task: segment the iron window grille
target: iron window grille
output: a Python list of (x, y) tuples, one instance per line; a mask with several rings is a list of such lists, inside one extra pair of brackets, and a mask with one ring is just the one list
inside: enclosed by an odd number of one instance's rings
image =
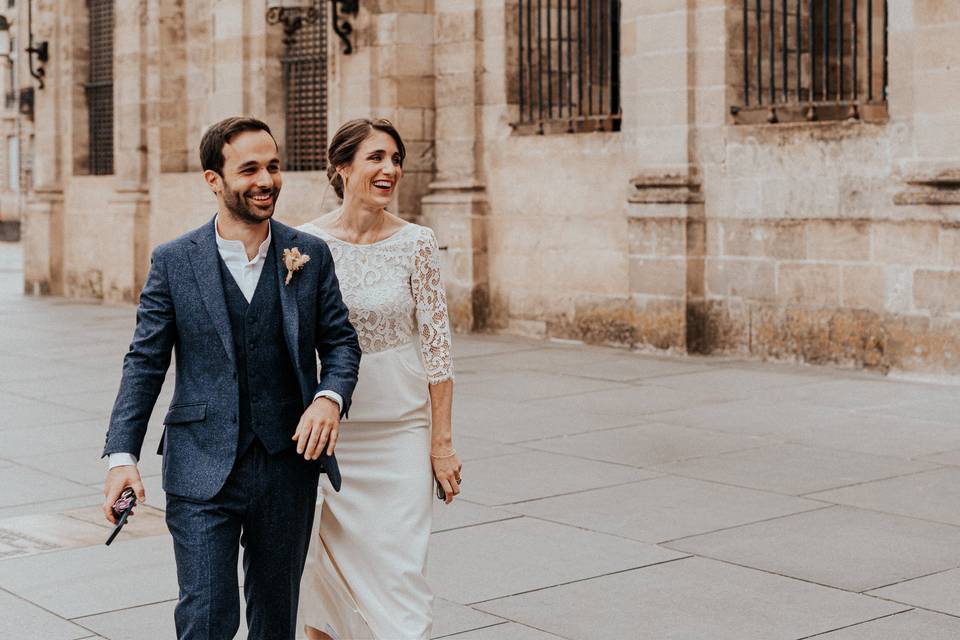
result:
[(619, 42), (620, 36), (620, 0), (517, 0), (519, 120), (511, 124), (518, 133), (539, 133), (602, 131), (618, 131), (621, 123)]
[(734, 122), (747, 124), (846, 119), (873, 121), (886, 120), (888, 37), (887, 0), (742, 0), (740, 81), (738, 103), (730, 108)]
[(327, 4), (322, 0), (314, 0), (319, 18), (313, 22), (305, 21), (300, 29), (296, 31), (285, 46), (282, 59), (285, 102), (285, 169), (295, 171), (325, 170), (326, 166), (327, 122)]
[(97, 175), (111, 175), (114, 170), (114, 152), (113, 129), (114, 112), (113, 105), (113, 58), (114, 0), (88, 0), (89, 22), (89, 77), (84, 86), (87, 99), (89, 136), (89, 173)]

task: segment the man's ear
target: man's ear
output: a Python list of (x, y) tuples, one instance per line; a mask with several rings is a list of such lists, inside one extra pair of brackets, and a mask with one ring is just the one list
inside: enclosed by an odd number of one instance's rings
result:
[(208, 169), (203, 172), (203, 176), (205, 181), (208, 185), (213, 193), (216, 194), (220, 193), (223, 189), (223, 179), (220, 174), (212, 170)]

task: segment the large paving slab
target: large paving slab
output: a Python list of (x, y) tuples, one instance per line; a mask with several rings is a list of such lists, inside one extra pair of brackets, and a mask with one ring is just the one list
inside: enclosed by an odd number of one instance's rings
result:
[(519, 517), (518, 514), (506, 510), (473, 503), (459, 497), (448, 505), (438, 500), (434, 501), (432, 530), (436, 532), (476, 525)]
[(511, 505), (504, 509), (544, 519), (648, 542), (661, 542), (824, 507), (823, 503), (764, 492), (676, 477), (662, 477), (635, 483)]
[(91, 631), (61, 618), (21, 598), (7, 592), (0, 591), (0, 638), (12, 640), (74, 640), (90, 637)]
[(649, 640), (793, 640), (907, 609), (900, 605), (745, 568), (698, 558), (690, 558), (495, 600), (477, 605), (482, 610), (575, 640)]
[(116, 541), (109, 547), (102, 545), (12, 559), (2, 561), (0, 576), (0, 587), (65, 618), (77, 618), (176, 598), (178, 593), (172, 543), (168, 535), (147, 538)]
[(561, 365), (550, 369), (550, 371), (576, 376), (621, 382), (630, 382), (651, 378), (709, 370), (714, 366), (709, 361), (699, 357), (680, 357), (668, 358), (637, 354), (625, 354), (617, 358), (596, 362)]
[(30, 428), (41, 430), (51, 425), (87, 420), (97, 417), (96, 413), (53, 403), (15, 396), (8, 394), (3, 397), (3, 407), (0, 411), (0, 431), (11, 429), (23, 429)]
[[(101, 418), (89, 418), (76, 422), (58, 423), (40, 428), (32, 428), (0, 430), (0, 451), (4, 456), (14, 460), (60, 454), (70, 454), (78, 460), (89, 460), (90, 451), (95, 452), (95, 456), (105, 473), (107, 466), (106, 461), (100, 458), (106, 435), (108, 420)], [(149, 428), (142, 450), (145, 459), (154, 455), (162, 430), (161, 428)], [(155, 415), (162, 412), (154, 411)]]
[(531, 401), (529, 405), (571, 411), (593, 413), (615, 417), (628, 417), (639, 421), (654, 413), (726, 401), (734, 399), (729, 395), (701, 390), (687, 390), (683, 391), (647, 384), (636, 384), (625, 388), (597, 391), (559, 398), (555, 398)]
[(859, 410), (898, 403), (956, 401), (956, 386), (917, 384), (887, 379), (871, 379), (865, 378), (853, 379), (839, 378), (794, 388), (784, 388), (768, 391), (766, 395), (772, 400), (800, 400), (820, 405)]
[(768, 441), (756, 436), (743, 436), (719, 432), (711, 432), (660, 423), (604, 430), (583, 434), (541, 440), (524, 443), (527, 447), (595, 460), (639, 467), (651, 466), (679, 460), (763, 446)]
[[(95, 446), (66, 452), (48, 453), (16, 458), (17, 463), (79, 484), (102, 486), (108, 469), (108, 460), (100, 458), (104, 447), (101, 442)], [(142, 459), (137, 466), (142, 477), (161, 474), (162, 457), (154, 455), (156, 444), (151, 448), (146, 444), (141, 452)]]
[(462, 395), (455, 397), (453, 405), (453, 422), (456, 434), (491, 440), (503, 443), (514, 443), (588, 431), (637, 424), (645, 420), (634, 416), (611, 416), (559, 408), (548, 405), (535, 405)]
[(626, 389), (630, 386), (611, 381), (541, 372), (534, 376), (524, 371), (507, 371), (499, 375), (482, 379), (458, 383), (457, 388), (458, 393), (510, 401), (518, 401), (565, 396), (606, 389)]
[(820, 428), (850, 417), (851, 412), (840, 408), (819, 406), (797, 402), (772, 402), (762, 398), (751, 398), (652, 414), (649, 418), (656, 421), (710, 430), (749, 435), (777, 435), (784, 436), (803, 428)]
[(486, 459), (469, 467), (464, 466), (465, 481), (461, 495), (471, 501), (490, 506), (502, 505), (651, 478), (660, 474), (638, 469), (544, 452), (530, 452)]
[(954, 640), (960, 636), (960, 619), (927, 611), (911, 610), (816, 636), (815, 640)]
[(886, 599), (937, 611), (955, 616), (960, 616), (960, 569), (953, 569), (918, 578), (868, 592), (869, 594)]
[(675, 541), (668, 544), (670, 548), (852, 591), (861, 592), (954, 567), (960, 565), (960, 528), (948, 525), (845, 507), (831, 507)]
[(469, 358), (463, 362), (462, 368), (469, 370), (492, 370), (506, 372), (521, 370), (553, 372), (562, 367), (576, 367), (623, 358), (625, 351), (608, 348), (592, 348), (581, 346), (547, 345), (531, 341), (527, 343), (528, 347), (532, 345), (540, 347), (535, 349), (525, 348), (521, 345), (510, 352)]
[[(837, 450), (783, 443), (703, 457), (658, 466), (653, 469), (666, 473), (794, 495), (799, 495), (937, 468), (933, 464), (890, 457), (883, 457)], [(829, 497), (836, 494), (823, 494), (823, 498), (832, 502), (844, 502)]]
[[(167, 640), (176, 637), (174, 614), (176, 599), (112, 611), (92, 616), (76, 618), (76, 622), (98, 633), (109, 640)], [(246, 640), (248, 633), (243, 609), (242, 594), (238, 591), (238, 602), (241, 610), (240, 621), (240, 628), (234, 640)], [(298, 639), (306, 636), (298, 634)]]
[(817, 426), (810, 426), (795, 430), (788, 436), (789, 440), (798, 443), (878, 455), (917, 458), (960, 448), (960, 429), (957, 424), (891, 416), (864, 414), (852, 414), (845, 418)]
[(555, 585), (681, 558), (684, 554), (648, 544), (527, 518), (520, 518), (437, 533), (431, 539), (428, 570), (436, 595), (460, 604), (469, 604)]
[(0, 507), (6, 507), (88, 495), (95, 492), (90, 487), (20, 465), (13, 465), (0, 470), (0, 486), (3, 490), (0, 494)]
[(960, 468), (949, 467), (883, 480), (812, 494), (811, 498), (869, 509), (952, 524), (960, 527)]
[(723, 367), (699, 372), (659, 377), (655, 382), (656, 386), (666, 387), (683, 391), (698, 390), (708, 390), (715, 393), (744, 398), (764, 395), (769, 389), (788, 387), (795, 388), (803, 385), (823, 382), (823, 378), (819, 376), (730, 367)]

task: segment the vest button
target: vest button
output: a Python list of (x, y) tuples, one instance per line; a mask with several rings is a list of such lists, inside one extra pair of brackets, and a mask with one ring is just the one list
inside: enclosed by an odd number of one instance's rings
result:
[(248, 323), (251, 324), (255, 324), (257, 320), (255, 316), (249, 316), (248, 319)]
[(235, 414), (232, 416), (232, 420), (234, 423), (237, 422), (237, 415)]

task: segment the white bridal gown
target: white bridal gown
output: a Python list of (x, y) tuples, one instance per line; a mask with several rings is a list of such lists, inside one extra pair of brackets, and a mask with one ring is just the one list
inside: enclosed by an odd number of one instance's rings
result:
[(431, 420), (428, 384), (451, 379), (450, 332), (445, 297), (440, 277), (438, 249), (432, 230), (412, 223), (380, 242), (357, 246), (338, 239), (309, 223), (298, 228), (322, 238), (331, 249), (342, 294), (362, 349), (359, 377), (348, 419), (342, 423), (336, 451), (342, 477), (341, 492), (334, 492), (325, 476), (321, 476), (318, 535), (312, 539), (301, 587), (300, 621), (341, 640), (390, 640), (430, 638), (433, 596), (425, 575), (432, 516), (433, 478), (430, 458)]

